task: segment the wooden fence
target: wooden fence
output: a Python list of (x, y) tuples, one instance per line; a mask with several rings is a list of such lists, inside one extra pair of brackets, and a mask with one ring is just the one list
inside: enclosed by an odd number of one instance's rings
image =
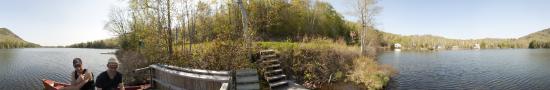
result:
[(152, 74), (152, 79), (155, 88), (162, 90), (227, 90), (230, 82), (231, 76), (230, 71), (219, 71), (205, 70), (195, 69), (183, 68), (169, 65), (153, 64), (148, 67)]

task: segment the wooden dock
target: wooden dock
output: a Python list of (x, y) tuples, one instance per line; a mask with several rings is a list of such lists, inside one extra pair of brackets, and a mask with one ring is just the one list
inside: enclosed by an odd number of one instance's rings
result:
[[(294, 83), (290, 80), (288, 80), (281, 67), (281, 62), (279, 61), (275, 51), (271, 50), (265, 50), (260, 52), (260, 58), (255, 63), (259, 65), (259, 69), (255, 69), (250, 68), (231, 71), (220, 71), (208, 70), (185, 68), (170, 65), (160, 64), (154, 64), (144, 68), (133, 70), (136, 71), (147, 71), (151, 81), (154, 89), (165, 90), (258, 90), (263, 89), (284, 90), (308, 90), (300, 85)], [(269, 85), (268, 87), (262, 88), (261, 87), (260, 83), (263, 78)]]

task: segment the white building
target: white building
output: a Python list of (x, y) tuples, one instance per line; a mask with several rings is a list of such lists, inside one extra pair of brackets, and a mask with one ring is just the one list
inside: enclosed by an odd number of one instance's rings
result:
[(473, 44), (475, 45), (471, 48), (476, 49), (480, 49), (480, 44)]
[(398, 43), (396, 43), (395, 45), (394, 43), (394, 48), (399, 49), (401, 49), (402, 45)]

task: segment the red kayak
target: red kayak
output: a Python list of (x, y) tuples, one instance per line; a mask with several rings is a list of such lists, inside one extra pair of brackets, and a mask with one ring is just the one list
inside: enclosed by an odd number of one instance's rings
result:
[[(69, 84), (58, 82), (52, 81), (54, 80), (43, 79), (42, 81), (45, 88), (45, 90), (58, 90), (64, 87), (69, 86), (71, 85)], [(149, 84), (143, 84), (145, 85), (133, 86), (125, 86), (125, 89), (123, 90), (144, 90), (149, 88), (152, 86)]]
[(43, 79), (42, 82), (45, 88), (45, 90), (58, 90), (62, 88), (71, 85), (69, 84), (58, 82), (52, 81), (54, 80)]

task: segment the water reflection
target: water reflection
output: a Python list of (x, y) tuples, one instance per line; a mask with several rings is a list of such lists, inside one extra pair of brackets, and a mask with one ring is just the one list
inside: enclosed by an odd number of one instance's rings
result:
[(392, 78), (388, 89), (544, 89), (549, 88), (550, 80), (550, 75), (548, 72), (550, 64), (550, 49), (496, 49), (494, 50), (458, 50), (448, 51), (426, 52), (419, 52), (411, 51), (395, 53), (393, 52), (388, 52), (381, 55), (379, 59), (381, 63), (393, 65), (392, 66), (398, 70), (398, 74)]
[(69, 76), (70, 72), (73, 71), (72, 64), (72, 59), (76, 57), (82, 58), (84, 66), (95, 74), (99, 74), (100, 72), (105, 70), (105, 66), (106, 62), (109, 57), (114, 57), (114, 55), (104, 54), (99, 54), (106, 52), (112, 52), (115, 50), (109, 49), (85, 49), (63, 48), (64, 49), (56, 48), (28, 48), (26, 49), (0, 49), (0, 80), (4, 82), (0, 82), (0, 90), (38, 90), (43, 88), (43, 87), (40, 81), (42, 79), (50, 79), (58, 81), (66, 82), (68, 83), (70, 79)]

